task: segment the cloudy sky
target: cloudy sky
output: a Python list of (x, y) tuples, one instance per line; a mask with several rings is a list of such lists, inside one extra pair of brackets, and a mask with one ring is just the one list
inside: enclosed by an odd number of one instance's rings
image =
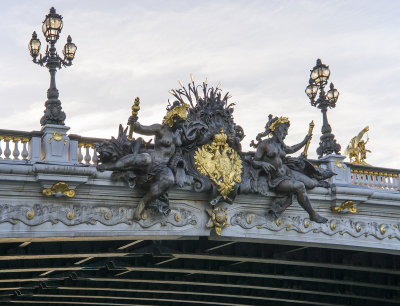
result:
[(311, 106), (304, 90), (308, 83), (309, 73), (318, 57), (331, 68), (331, 80), (340, 93), (337, 107), (328, 112), (329, 121), (343, 152), (350, 139), (366, 126), (370, 125), (368, 162), (376, 166), (400, 168), (400, 131), (399, 127), (400, 95), (400, 2), (395, 1), (134, 1), (23, 1), (1, 0), (0, 23), (0, 129), (39, 130), (49, 81), (49, 71), (32, 63), (27, 47), (33, 31), (37, 32), (44, 48), (45, 43), (40, 25), (52, 5), (64, 18), (64, 26), (57, 46), (60, 53), (69, 33), (78, 47), (74, 65), (57, 73), (57, 84), (70, 133), (94, 137), (116, 136), (119, 123), (125, 124), (130, 114), (130, 108), (136, 95), (141, 98), (140, 122), (147, 124), (161, 122), (169, 98), (168, 89), (179, 87), (178, 80), (189, 83), (191, 72), (199, 84), (207, 77), (211, 85), (222, 84), (221, 88), (232, 93), (232, 101), (236, 102), (235, 119), (245, 130), (244, 148), (248, 150), (248, 144), (264, 127), (268, 114), (290, 117), (291, 123), (287, 144), (294, 144), (304, 138), (311, 120), (316, 122), (309, 157), (315, 158), (320, 135), (322, 116), (319, 110)]

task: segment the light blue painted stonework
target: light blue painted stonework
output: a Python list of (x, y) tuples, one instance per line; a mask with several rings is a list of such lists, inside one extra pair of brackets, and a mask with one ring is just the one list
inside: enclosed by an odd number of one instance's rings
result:
[[(97, 156), (90, 145), (94, 140), (67, 134), (68, 127), (48, 125), (42, 128), (41, 135), (32, 134), (26, 142), (17, 137), (17, 131), (8, 131), (1, 141), (0, 164), (0, 237), (1, 241), (59, 237), (125, 237), (131, 239), (171, 239), (210, 236), (210, 229), (206, 227), (209, 217), (205, 209), (209, 207), (207, 194), (197, 193), (188, 187), (172, 189), (169, 194), (171, 212), (167, 217), (147, 209), (145, 220), (136, 221), (132, 219), (133, 211), (142, 195), (131, 189), (125, 183), (112, 181), (110, 171), (99, 173), (94, 165)], [(317, 212), (330, 220), (324, 224), (313, 223), (296, 202), (276, 220), (267, 213), (275, 194), (271, 192), (267, 196), (253, 195), (238, 195), (233, 204), (222, 203), (220, 207), (227, 208), (229, 226), (222, 229), (221, 236), (211, 235), (211, 239), (263, 242), (350, 249), (369, 250), (377, 252), (394, 253), (400, 251), (400, 199), (398, 170), (355, 165), (343, 162), (345, 156), (331, 155), (314, 162), (334, 171), (337, 175), (330, 179), (331, 188), (318, 187), (308, 192), (313, 206)], [(65, 182), (76, 194), (71, 199), (60, 192), (51, 196), (46, 196), (41, 192), (59, 182)], [(344, 201), (353, 201), (358, 212), (352, 213), (347, 209), (341, 212), (333, 212), (332, 207), (340, 206)]]

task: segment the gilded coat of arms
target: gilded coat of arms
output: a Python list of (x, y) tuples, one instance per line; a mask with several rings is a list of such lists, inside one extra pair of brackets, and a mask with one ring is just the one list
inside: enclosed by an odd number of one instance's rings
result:
[(240, 157), (227, 143), (227, 136), (224, 132), (223, 128), (221, 128), (220, 133), (214, 135), (213, 142), (198, 148), (194, 156), (195, 164), (198, 171), (202, 174), (207, 176), (219, 187), (218, 190), (222, 197), (226, 200), (227, 195), (232, 191), (236, 183), (241, 183), (242, 165)]

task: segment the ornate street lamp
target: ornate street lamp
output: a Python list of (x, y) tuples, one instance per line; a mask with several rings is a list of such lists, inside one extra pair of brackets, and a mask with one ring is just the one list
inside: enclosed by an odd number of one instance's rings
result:
[(63, 59), (57, 54), (55, 46), (63, 26), (62, 16), (56, 13), (56, 11), (53, 6), (43, 22), (42, 29), (44, 35), (48, 43), (45, 54), (43, 57), (40, 53), (41, 44), (37, 36), (36, 32), (33, 32), (32, 37), (29, 43), (29, 51), (34, 63), (48, 68), (50, 73), (50, 87), (47, 92), (47, 96), (48, 100), (45, 103), (45, 109), (44, 114), (40, 121), (42, 126), (49, 124), (64, 125), (65, 115), (61, 107), (61, 101), (58, 99), (59, 95), (56, 85), (55, 76), (57, 70), (63, 67), (71, 66), (74, 58), (77, 47), (72, 41), (71, 37), (69, 36), (63, 50), (64, 57)]
[[(328, 82), (330, 74), (329, 66), (322, 64), (321, 60), (318, 59), (315, 67), (311, 70), (309, 83), (305, 91), (310, 100), (311, 105), (320, 109), (323, 115), (323, 125), (321, 130), (322, 134), (319, 145), (317, 149), (318, 158), (320, 158), (324, 155), (335, 153), (340, 154), (341, 146), (336, 143), (335, 136), (331, 133), (332, 131), (331, 127), (328, 122), (327, 113), (328, 108), (335, 108), (339, 93), (331, 82), (330, 89), (326, 94), (324, 89)], [(316, 101), (315, 99), (319, 90), (319, 95)]]

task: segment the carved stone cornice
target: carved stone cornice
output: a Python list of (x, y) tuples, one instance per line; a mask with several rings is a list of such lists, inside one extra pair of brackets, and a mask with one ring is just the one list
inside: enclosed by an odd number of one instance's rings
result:
[(396, 224), (372, 222), (368, 222), (361, 220), (356, 220), (348, 218), (338, 218), (330, 219), (327, 223), (323, 224), (310, 221), (308, 217), (294, 216), (283, 216), (280, 218), (275, 218), (267, 214), (257, 214), (249, 212), (240, 212), (232, 215), (230, 222), (232, 226), (239, 226), (245, 229), (251, 229), (255, 227), (260, 230), (265, 230), (277, 232), (284, 230), (289, 231), (295, 231), (301, 234), (314, 233), (322, 233), (330, 236), (347, 234), (355, 238), (363, 236), (367, 237), (372, 236), (380, 240), (387, 238), (389, 239), (396, 238), (400, 241), (400, 222)]
[(198, 217), (192, 212), (182, 208), (173, 209), (168, 216), (153, 212), (151, 209), (146, 210), (146, 218), (137, 222), (132, 220), (134, 206), (126, 206), (88, 205), (84, 204), (74, 205), (50, 204), (40, 204), (28, 205), (20, 204), (16, 205), (12, 204), (0, 204), (0, 224), (6, 222), (13, 224), (20, 222), (30, 226), (37, 226), (47, 222), (55, 224), (60, 222), (68, 226), (74, 226), (82, 224), (90, 224), (94, 225), (98, 222), (104, 225), (111, 226), (119, 224), (126, 224), (131, 225), (136, 222), (143, 228), (149, 228), (157, 224), (163, 225), (170, 224), (176, 227), (182, 227), (188, 225), (196, 226), (198, 222)]

